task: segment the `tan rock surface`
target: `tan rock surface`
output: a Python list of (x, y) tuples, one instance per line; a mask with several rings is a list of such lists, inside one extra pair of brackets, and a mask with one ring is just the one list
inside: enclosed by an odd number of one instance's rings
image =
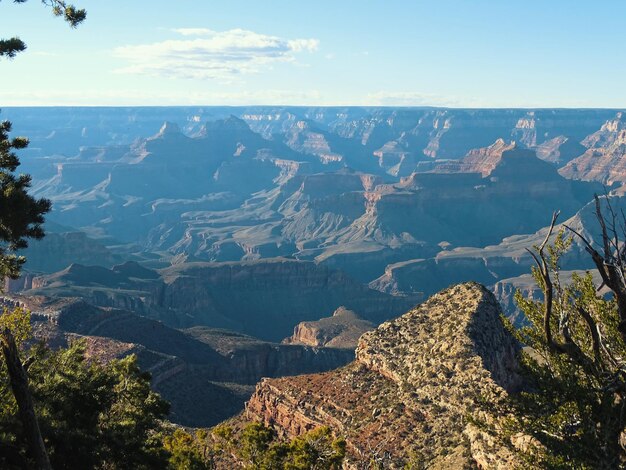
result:
[(373, 323), (361, 318), (353, 311), (349, 310), (344, 307), (339, 307), (331, 317), (323, 318), (317, 321), (301, 322), (294, 329), (293, 335), (285, 339), (282, 343), (291, 344), (298, 344), (316, 347), (327, 347), (351, 349), (355, 349), (362, 334), (375, 328)]
[(609, 185), (618, 182), (622, 183), (626, 182), (626, 123), (622, 112), (618, 112), (614, 119), (606, 121), (599, 130), (586, 138), (582, 143), (588, 150), (580, 156), (572, 160), (559, 171), (564, 176), (568, 178), (602, 182)]
[(260, 381), (242, 419), (258, 420), (275, 427), (281, 436), (292, 437), (324, 424), (347, 438), (349, 467), (360, 468), (373, 458), (384, 460), (390, 468), (400, 468), (412, 458), (432, 468), (509, 468), (514, 462), (508, 448), (469, 422), (468, 417), (490, 420), (480, 403), (486, 399), (495, 404), (520, 385), (515, 358), (518, 346), (501, 323), (499, 306), (491, 293), (477, 283), (467, 283), (446, 289), (406, 314), (361, 336), (354, 363), (334, 372)]

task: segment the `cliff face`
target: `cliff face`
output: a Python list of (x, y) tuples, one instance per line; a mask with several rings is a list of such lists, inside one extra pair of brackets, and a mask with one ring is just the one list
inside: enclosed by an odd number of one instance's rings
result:
[[(518, 172), (493, 176), (494, 166), (511, 156), (511, 140), (517, 141), (517, 151), (537, 151), (540, 157), (560, 165), (590, 149), (608, 149), (610, 140), (589, 138), (616, 112), (610, 110), (461, 110), (461, 109), (394, 109), (394, 108), (281, 108), (281, 107), (162, 109), (151, 114), (141, 109), (110, 109), (105, 117), (82, 109), (49, 110), (41, 117), (31, 116), (22, 120), (35, 127), (26, 133), (33, 136), (33, 150), (41, 157), (25, 168), (34, 176), (34, 195), (51, 198), (55, 210), (49, 217), (62, 224), (81, 228), (112, 242), (136, 243), (140, 252), (158, 252), (172, 257), (180, 255), (204, 261), (236, 261), (283, 256), (314, 260), (318, 256), (342, 256), (349, 242), (355, 250), (373, 252), (376, 247), (384, 258), (394, 257), (394, 249), (413, 250), (410, 258), (419, 258), (415, 242), (425, 242), (432, 246), (444, 241), (472, 246), (496, 242), (503, 236), (535, 230), (544, 224), (545, 214), (557, 206), (565, 213), (578, 208), (596, 188), (577, 193), (554, 180), (540, 180)], [(359, 278), (368, 282), (380, 276), (386, 264), (368, 258), (367, 275)], [(68, 141), (62, 147), (75, 148), (74, 157), (55, 154), (63, 131)], [(475, 180), (448, 173), (475, 171), (489, 177)], [(538, 175), (557, 169), (553, 163), (544, 168), (526, 159)], [(156, 132), (156, 118), (168, 121), (156, 135), (149, 137), (148, 125)], [(360, 262), (352, 256), (350, 272), (365, 272)], [(415, 173), (414, 186), (404, 187), (399, 179)], [(424, 172), (441, 171), (445, 178), (423, 177)], [(539, 225), (535, 216), (539, 210), (543, 218)], [(7, 110), (19, 117), (25, 111)], [(467, 221), (480, 220), (470, 229)], [(610, 124), (602, 132), (612, 133)], [(91, 264), (78, 258), (70, 261)]]
[(284, 139), (287, 146), (298, 152), (305, 154), (309, 154), (318, 157), (321, 163), (326, 164), (333, 162), (338, 162), (342, 160), (343, 156), (333, 151), (331, 144), (328, 140), (329, 138), (326, 133), (320, 130), (312, 129), (310, 125), (307, 121), (298, 121), (286, 134)]
[(502, 158), (503, 152), (511, 150), (515, 148), (515, 143), (506, 143), (503, 139), (499, 139), (491, 145), (487, 147), (471, 150), (462, 160), (450, 162), (437, 166), (434, 171), (441, 172), (479, 173), (484, 177), (489, 175), (496, 167)]
[(406, 299), (394, 297), (370, 288), (354, 280), (342, 272), (308, 262), (280, 259), (239, 263), (189, 263), (173, 266), (158, 272), (144, 268), (136, 263), (130, 262), (108, 269), (96, 266), (73, 265), (52, 275), (36, 277), (32, 282), (32, 288), (26, 295), (45, 295), (53, 297), (80, 297), (97, 306), (125, 309), (162, 321), (173, 327), (204, 326), (234, 330), (270, 341), (280, 341), (291, 333), (299, 322), (318, 320), (341, 306), (354, 310), (365, 320), (378, 324), (402, 312), (412, 304)]
[(80, 263), (89, 265), (112, 266), (120, 259), (98, 241), (90, 238), (84, 232), (68, 232), (56, 233), (47, 233), (43, 239), (30, 241), (27, 249), (22, 254), (28, 259), (25, 269), (31, 272), (53, 272), (64, 268), (73, 263)]
[(569, 178), (602, 182), (606, 184), (612, 184), (616, 182), (626, 183), (626, 124), (623, 112), (618, 112), (614, 119), (606, 121), (598, 131), (585, 138), (582, 143), (587, 149), (583, 154), (572, 160), (560, 170), (561, 174)]
[[(107, 110), (107, 118), (92, 116), (85, 110), (66, 110), (77, 119), (71, 122), (49, 110), (45, 123), (29, 115), (28, 124), (69, 128), (80, 123), (86, 134), (65, 144), (93, 145), (70, 157), (47, 153), (52, 146), (40, 129), (31, 133), (45, 158), (33, 159), (27, 170), (35, 175), (34, 194), (52, 199), (55, 209), (49, 218), (98, 236), (125, 259), (145, 260), (154, 266), (183, 261), (234, 262), (285, 257), (340, 269), (364, 284), (380, 278), (393, 263), (436, 256), (440, 244), (483, 247), (510, 235), (533, 232), (545, 225), (555, 206), (567, 217), (602, 189), (599, 184), (568, 180), (557, 175), (558, 167), (590, 148), (599, 151), (619, 142), (619, 127), (613, 110), (467, 110), (441, 109), (252, 107), (248, 108), (175, 109), (154, 111), (154, 117), (139, 109)], [(133, 309), (149, 302), (156, 316), (186, 301), (165, 288), (148, 292), (147, 301), (129, 299), (125, 292), (92, 291), (97, 304)], [(208, 311), (185, 312), (179, 327), (216, 320), (210, 325), (240, 329), (240, 320), (212, 308), (205, 292), (191, 281), (175, 284), (205, 303)], [(111, 265), (106, 254), (88, 239), (74, 243), (86, 257), (63, 257), (70, 263)], [(448, 277), (435, 286), (403, 282), (385, 291), (430, 292), (470, 277)], [(343, 303), (316, 310), (317, 319), (305, 313), (271, 340), (283, 339), (297, 322), (318, 319)], [(53, 260), (57, 248), (27, 256), (32, 262)], [(170, 120), (150, 138), (146, 121), (157, 131), (156, 119)], [(66, 267), (58, 263), (45, 268), (45, 272)], [(477, 280), (491, 284), (492, 279), (484, 275)], [(95, 128), (108, 136), (93, 136)], [(126, 139), (134, 131), (138, 139)], [(96, 127), (96, 117), (105, 123)]]
[(317, 347), (329, 347), (338, 348), (355, 349), (362, 334), (374, 328), (374, 324), (366, 320), (361, 319), (356, 313), (343, 307), (339, 307), (331, 317), (323, 318), (317, 321), (305, 322), (299, 323), (294, 329), (293, 335), (283, 341), (283, 343), (290, 344), (299, 344)]
[(180, 269), (175, 267), (162, 271), (165, 283), (161, 291), (150, 300), (160, 309), (167, 309), (186, 313), (187, 319), (180, 316), (181, 321), (187, 321), (189, 325), (203, 325), (225, 327), (273, 341), (280, 341), (292, 332), (294, 326), (301, 321), (317, 320), (342, 305), (359, 313), (361, 317), (377, 324), (399, 313), (408, 306), (406, 301), (371, 289), (353, 280), (343, 273), (310, 263), (282, 260), (269, 260), (257, 262), (210, 265), (191, 264)]
[(466, 468), (478, 465), (482, 468), (508, 468), (515, 461), (508, 449), (467, 421), (468, 416), (490, 419), (478, 404), (483, 400), (496, 402), (522, 385), (516, 370), (516, 354), (518, 346), (501, 323), (499, 306), (492, 294), (479, 284), (459, 284), (439, 293), (408, 313), (362, 336), (356, 351), (356, 360), (344, 368), (328, 373), (298, 377), (266, 380), (261, 381), (246, 408), (245, 419), (259, 420), (275, 427), (280, 434), (291, 437), (325, 424), (347, 439), (350, 467), (359, 468), (374, 457), (386, 458), (386, 463), (392, 468), (401, 468), (413, 455), (430, 468)]
[(505, 236), (533, 231), (545, 225), (546, 213), (550, 213), (556, 201), (566, 218), (572, 215), (592, 196), (592, 185), (581, 186), (559, 175), (553, 165), (537, 158), (534, 151), (508, 145), (502, 141), (489, 148), (477, 151), (456, 169), (449, 163), (447, 172), (415, 173), (393, 185), (379, 185), (366, 193), (366, 212), (341, 233), (340, 241), (372, 238), (388, 245), (402, 245), (422, 240), (432, 245), (445, 241), (455, 245), (483, 246), (498, 242)]

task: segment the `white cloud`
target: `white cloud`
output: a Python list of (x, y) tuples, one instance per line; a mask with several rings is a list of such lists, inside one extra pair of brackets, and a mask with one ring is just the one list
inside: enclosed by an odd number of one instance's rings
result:
[(141, 45), (129, 45), (116, 48), (113, 52), (114, 56), (128, 61), (130, 65), (117, 70), (118, 73), (139, 74), (177, 78), (206, 79), (231, 79), (238, 75), (256, 73), (268, 68), (274, 63), (287, 62), (295, 62), (295, 54), (305, 52), (315, 52), (320, 42), (316, 39), (286, 39), (241, 29), (236, 29), (220, 32), (202, 28), (180, 28), (173, 31), (186, 38)]
[(300, 52), (305, 51), (312, 52), (317, 50), (319, 45), (319, 40), (315, 39), (298, 39), (294, 40), (289, 40), (288, 43), (289, 46), (293, 52)]
[(205, 28), (179, 28), (171, 30), (184, 36), (201, 36), (212, 35), (216, 33), (215, 31)]
[(453, 96), (447, 96), (430, 93), (426, 93), (409, 91), (379, 91), (374, 93), (370, 93), (366, 96), (365, 101), (368, 105), (377, 106), (429, 106), (452, 107), (467, 107), (479, 105), (479, 101), (469, 97), (460, 98)]
[(325, 100), (324, 95), (318, 90), (283, 90), (279, 89), (227, 91), (201, 91), (179, 90), (156, 92), (152, 90), (132, 89), (115, 89), (93, 88), (81, 90), (66, 90), (54, 89), (38, 92), (17, 92), (13, 89), (6, 92), (0, 91), (0, 102), (5, 106), (137, 106), (145, 105), (170, 106), (188, 105), (193, 106), (214, 106), (231, 105), (236, 106), (259, 105), (309, 105), (313, 106), (332, 105), (333, 101)]

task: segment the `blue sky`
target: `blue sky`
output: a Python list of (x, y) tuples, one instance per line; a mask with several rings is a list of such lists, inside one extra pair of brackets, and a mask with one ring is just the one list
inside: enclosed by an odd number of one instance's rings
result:
[(28, 43), (28, 50), (14, 59), (0, 61), (0, 106), (39, 105), (230, 105), (263, 104), (308, 105), (384, 105), (478, 107), (626, 107), (626, 63), (624, 59), (626, 8), (625, 1), (498, 0), (376, 1), (331, 0), (304, 1), (250, 0), (132, 0), (74, 0), (75, 5), (88, 9), (87, 21), (74, 31), (36, 0), (21, 4), (0, 0), (0, 37), (18, 36)]

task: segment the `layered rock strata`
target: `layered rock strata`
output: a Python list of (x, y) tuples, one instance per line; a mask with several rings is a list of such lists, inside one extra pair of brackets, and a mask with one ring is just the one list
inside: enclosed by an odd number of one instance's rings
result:
[(496, 403), (522, 385), (516, 370), (517, 344), (501, 323), (499, 306), (493, 295), (481, 285), (468, 283), (454, 286), (439, 293), (406, 314), (363, 335), (356, 350), (356, 361), (341, 369), (321, 374), (275, 379), (265, 379), (259, 383), (242, 419), (258, 420), (275, 427), (281, 436), (292, 437), (322, 425), (330, 426), (337, 435), (346, 436), (349, 468), (361, 468), (373, 460), (384, 462), (387, 468), (401, 468), (410, 461), (432, 468), (510, 468), (515, 458), (507, 447), (472, 424), (472, 420), (494, 420), (485, 410), (484, 402)]
[(353, 311), (349, 310), (342, 306), (335, 310), (331, 317), (323, 318), (317, 321), (301, 322), (295, 327), (293, 335), (282, 341), (286, 344), (297, 344), (315, 347), (327, 347), (353, 349), (357, 347), (358, 341), (361, 335), (366, 332), (372, 330), (375, 326), (373, 323), (361, 318)]

